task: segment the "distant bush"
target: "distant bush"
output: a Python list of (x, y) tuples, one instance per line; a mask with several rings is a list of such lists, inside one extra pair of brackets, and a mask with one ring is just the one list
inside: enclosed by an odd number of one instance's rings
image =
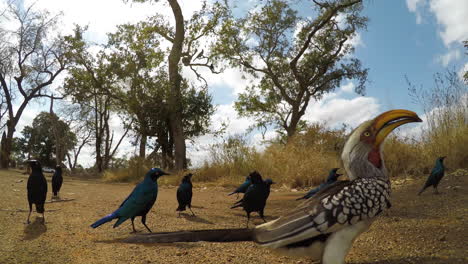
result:
[[(115, 168), (106, 170), (102, 175), (102, 179), (107, 182), (139, 182), (143, 180), (145, 175), (151, 168), (156, 167), (153, 161), (147, 159), (143, 159), (139, 157), (132, 157), (125, 163), (128, 163), (127, 167), (123, 168)], [(162, 185), (178, 185), (183, 177), (187, 172), (182, 171), (177, 173), (171, 173), (171, 175), (162, 177), (157, 182)], [(200, 181), (199, 176), (193, 180), (196, 181)], [(169, 171), (166, 169), (167, 172), (171, 172)]]
[(461, 79), (455, 71), (448, 71), (444, 73), (438, 73), (434, 75), (434, 86), (429, 89), (418, 88), (408, 81), (410, 94), (416, 103), (420, 104), (423, 108), (425, 113), (425, 119), (420, 136), (415, 137), (414, 141), (418, 146), (420, 158), (418, 162), (421, 169), (425, 170), (432, 167), (436, 158), (442, 156), (447, 156), (446, 160), (446, 165), (451, 169), (468, 167), (468, 84)]
[(219, 181), (224, 184), (232, 184), (241, 182), (251, 171), (256, 170), (260, 172), (264, 178), (272, 178), (275, 182), (293, 187), (314, 185), (323, 181), (332, 167), (339, 167), (339, 157), (345, 138), (344, 128), (340, 130), (329, 130), (322, 124), (314, 124), (290, 140), (288, 144), (284, 144), (279, 140), (272, 142), (262, 153), (249, 145), (248, 141), (242, 136), (238, 135), (229, 137), (222, 143), (212, 145), (210, 149), (210, 159), (197, 172), (199, 179), (209, 181)]
[(128, 160), (128, 166), (125, 168), (121, 168), (109, 169), (104, 172), (102, 177), (104, 181), (111, 182), (134, 182), (142, 180), (147, 171), (153, 166), (147, 161), (138, 157), (133, 157)]

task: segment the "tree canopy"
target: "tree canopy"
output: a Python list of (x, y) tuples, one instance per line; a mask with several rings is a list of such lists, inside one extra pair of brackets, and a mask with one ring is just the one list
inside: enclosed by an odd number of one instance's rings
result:
[[(45, 112), (41, 112), (35, 117), (31, 126), (25, 126), (21, 133), (22, 133), (22, 138), (15, 138), (15, 147), (14, 151), (18, 162), (22, 162), (26, 159), (37, 159), (45, 166), (53, 167), (57, 165), (56, 160), (56, 149), (57, 145), (60, 145), (64, 155), (74, 148), (77, 142), (76, 136), (70, 129), (69, 125), (59, 119), (57, 115)], [(57, 137), (53, 134), (51, 128), (56, 127), (60, 132), (59, 137)], [(59, 160), (63, 160), (62, 156)]]
[(316, 14), (312, 17), (301, 17), (288, 1), (281, 0), (266, 1), (257, 9), (248, 12), (246, 16), (238, 18), (232, 14), (224, 21), (219, 40), (214, 46), (215, 56), (225, 59), (234, 67), (239, 67), (245, 72), (259, 79), (258, 84), (252, 84), (240, 95), (235, 105), (240, 115), (255, 117), (257, 127), (273, 125), (281, 132), (285, 132), (290, 138), (303, 126), (301, 120), (313, 99), (319, 99), (326, 93), (333, 91), (344, 79), (357, 79), (356, 93), (364, 94), (368, 70), (362, 67), (361, 61), (351, 56), (354, 50), (349, 41), (356, 36), (357, 30), (366, 28), (367, 18), (360, 15), (362, 8), (362, 1), (354, 0), (314, 1)]
[[(6, 115), (6, 131), (2, 137), (0, 159), (0, 167), (8, 168), (10, 160), (15, 129), (24, 111), (31, 101), (43, 97), (52, 97), (46, 90), (64, 70), (68, 62), (66, 55), (68, 48), (67, 44), (61, 36), (54, 30), (59, 20), (59, 16), (50, 14), (49, 12), (35, 9), (33, 4), (29, 6), (24, 6), (18, 1), (12, 1), (0, 18), (0, 87), (2, 91), (2, 99), (0, 105), (0, 128)], [(6, 114), (2, 114), (2, 109), (6, 109)], [(9, 20), (15, 23), (3, 23)]]

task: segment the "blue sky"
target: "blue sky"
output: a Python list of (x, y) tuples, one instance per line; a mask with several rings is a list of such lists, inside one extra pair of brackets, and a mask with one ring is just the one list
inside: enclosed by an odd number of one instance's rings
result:
[[(371, 1), (364, 12), (370, 19), (367, 32), (362, 32), (362, 39), (364, 46), (358, 47), (356, 54), (370, 69), (370, 75), (371, 82), (369, 86), (367, 95), (378, 98), (384, 108), (413, 108), (418, 106), (411, 103), (407, 90), (408, 86), (405, 80), (405, 74), (413, 82), (429, 87), (432, 83), (432, 74), (439, 71), (443, 71), (445, 67), (438, 61), (438, 56), (446, 52), (442, 39), (437, 35), (438, 25), (431, 16), (421, 24), (416, 23), (415, 15), (408, 10), (406, 2), (402, 1)], [(461, 61), (454, 61), (455, 65)]]
[[(468, 39), (468, 1), (458, 0), (428, 0), (384, 1), (366, 0), (364, 12), (370, 19), (367, 30), (360, 32), (353, 42), (356, 49), (355, 55), (361, 60), (364, 66), (370, 68), (366, 96), (358, 96), (352, 91), (353, 83), (347, 80), (332, 93), (326, 96), (319, 102), (312, 102), (304, 120), (325, 122), (332, 127), (347, 123), (353, 126), (386, 110), (396, 108), (412, 109), (421, 114), (422, 109), (411, 102), (404, 77), (406, 75), (416, 84), (429, 88), (433, 84), (432, 74), (449, 69), (454, 69), (461, 72), (464, 66), (468, 68), (468, 58), (460, 41)], [(117, 24), (136, 21), (154, 13), (162, 7), (134, 4), (130, 6), (119, 0), (108, 0), (96, 1), (86, 0), (74, 2), (57, 0), (38, 0), (36, 6), (56, 12), (63, 11), (63, 26), (65, 32), (70, 31), (74, 23), (89, 25), (89, 40), (97, 42), (106, 41), (105, 33), (112, 31)], [(233, 108), (233, 101), (251, 80), (243, 80), (238, 69), (227, 69), (223, 74), (207, 76), (217, 109), (212, 119), (212, 129), (219, 128), (221, 122), (228, 122), (227, 134), (244, 133), (246, 129), (253, 121), (248, 118), (239, 118)], [(210, 144), (220, 141), (211, 135), (206, 135), (196, 140), (194, 144), (189, 144), (189, 156), (199, 165), (207, 156), (207, 148)], [(46, 104), (34, 103), (27, 110), (17, 132), (30, 123), (39, 111), (48, 109)], [(201, 6), (199, 1), (180, 1), (185, 17)], [(82, 164), (92, 165), (92, 148), (88, 148), (80, 159)], [(118, 155), (130, 154), (135, 150), (126, 139)], [(254, 132), (251, 136), (252, 144), (260, 146), (261, 140), (260, 134)], [(119, 119), (114, 117), (113, 126), (117, 134), (121, 131)], [(188, 72), (184, 72), (187, 78), (195, 78)], [(271, 137), (276, 134), (270, 130), (266, 136)], [(3, 3), (7, 0), (0, 0), (0, 8)]]

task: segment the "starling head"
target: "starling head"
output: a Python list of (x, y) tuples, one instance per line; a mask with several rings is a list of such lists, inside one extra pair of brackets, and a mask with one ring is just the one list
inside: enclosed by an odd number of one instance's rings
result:
[(263, 181), (261, 175), (256, 171), (254, 171), (249, 174), (252, 184), (253, 183), (261, 183)]
[(151, 169), (150, 169), (146, 175), (146, 176), (150, 176), (153, 181), (155, 181), (160, 177), (164, 175), (170, 175), (170, 174), (166, 172), (159, 168), (153, 168)]
[(339, 174), (336, 172), (340, 169), (338, 168), (335, 168), (331, 169), (327, 178), (327, 182), (330, 182), (331, 183), (336, 181), (338, 177), (342, 175), (343, 174)]
[(271, 185), (276, 183), (271, 179), (269, 178), (264, 181), (266, 183), (264, 184)]
[(190, 182), (193, 175), (192, 173), (189, 173), (183, 177), (182, 182)]
[(34, 171), (41, 171), (42, 173), (42, 168), (40, 162), (37, 160), (28, 160), (27, 162), (30, 166), (33, 172)]
[(412, 110), (391, 110), (381, 114), (372, 120), (367, 121), (363, 123), (354, 130), (349, 137), (343, 149), (342, 158), (344, 166), (348, 174), (350, 179), (354, 179), (358, 177), (386, 177), (386, 170), (382, 160), (381, 145), (387, 136), (396, 128), (404, 124), (412, 122), (423, 122)]

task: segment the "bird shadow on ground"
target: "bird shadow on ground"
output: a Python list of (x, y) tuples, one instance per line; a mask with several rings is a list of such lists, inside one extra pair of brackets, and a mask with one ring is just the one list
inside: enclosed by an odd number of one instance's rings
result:
[[(270, 221), (274, 220), (278, 218), (278, 216), (270, 215), (265, 215), (265, 219), (266, 221)], [(260, 216), (254, 213), (251, 213), (250, 218), (251, 220), (255, 219), (259, 219), (261, 220)], [(247, 218), (247, 215), (244, 213), (234, 213), (233, 215), (235, 216)]]
[[(101, 240), (95, 240), (93, 241), (97, 243), (110, 244), (117, 244), (115, 243), (124, 244), (135, 244), (142, 245), (148, 247), (156, 247), (154, 246), (163, 247), (174, 247), (182, 249), (187, 249), (199, 247), (200, 246), (196, 243), (187, 243), (183, 242), (173, 243), (147, 243), (127, 242), (124, 240), (127, 238), (115, 238), (117, 239)], [(145, 233), (143, 234), (133, 234), (134, 236), (136, 235), (141, 236), (150, 235), (153, 233)]]
[(185, 213), (181, 213), (180, 216), (185, 219), (192, 222), (207, 224), (213, 225), (214, 223), (208, 220), (196, 215), (195, 216), (191, 214)]
[[(29, 212), (29, 210), (21, 209), (0, 209), (0, 211), (11, 212), (27, 212), (25, 213)], [(45, 212), (51, 212), (60, 211), (60, 209), (48, 209), (50, 210), (45, 210)]]
[(47, 228), (42, 217), (36, 217), (32, 223), (26, 225), (24, 231), (24, 235), (23, 239), (26, 240), (33, 240), (37, 238), (47, 231)]
[[(400, 264), (417, 263), (432, 264), (432, 263), (436, 264), (441, 263), (451, 263), (449, 264), (465, 263), (466, 260), (461, 258), (450, 258), (426, 257), (403, 257), (405, 258), (391, 259), (380, 262), (378, 263), (385, 264)], [(349, 264), (374, 264), (377, 262), (373, 261), (368, 261), (370, 262), (349, 262)]]
[(77, 199), (71, 198), (72, 199), (68, 199), (64, 198), (66, 199), (57, 199), (46, 201), (46, 203), (53, 203), (66, 202), (73, 201)]

